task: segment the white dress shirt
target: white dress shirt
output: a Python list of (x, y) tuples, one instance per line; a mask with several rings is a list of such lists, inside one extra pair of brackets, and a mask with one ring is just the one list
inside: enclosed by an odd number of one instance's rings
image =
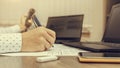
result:
[(22, 43), (22, 34), (20, 33), (21, 31), (19, 26), (17, 25), (9, 27), (0, 27), (0, 53), (14, 52), (18, 52), (21, 51)]

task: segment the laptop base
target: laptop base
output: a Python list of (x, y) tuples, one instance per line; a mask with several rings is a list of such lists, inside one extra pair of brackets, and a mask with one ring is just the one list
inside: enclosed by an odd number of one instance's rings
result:
[(120, 44), (114, 44), (115, 45), (116, 45), (118, 46), (114, 46), (113, 47), (113, 43), (112, 45), (107, 45), (108, 43), (101, 44), (101, 42), (94, 44), (96, 43), (84, 42), (80, 43), (82, 42), (62, 42), (62, 44), (66, 44), (65, 45), (77, 48), (86, 50), (94, 52), (120, 52)]

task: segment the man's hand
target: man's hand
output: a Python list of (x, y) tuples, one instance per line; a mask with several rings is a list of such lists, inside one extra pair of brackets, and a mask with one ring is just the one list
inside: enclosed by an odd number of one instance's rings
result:
[(36, 28), (32, 30), (30, 30), (26, 32), (22, 33), (23, 42), (22, 47), (22, 51), (43, 51), (49, 49), (53, 44), (55, 42), (56, 36), (55, 32), (51, 30), (44, 27), (39, 27), (37, 28)]

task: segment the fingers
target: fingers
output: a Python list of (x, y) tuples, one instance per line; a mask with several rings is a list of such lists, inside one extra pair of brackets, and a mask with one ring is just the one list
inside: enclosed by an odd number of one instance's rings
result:
[(46, 41), (50, 42), (49, 43), (49, 44), (53, 44), (55, 42), (56, 36), (55, 32), (49, 29), (42, 27), (39, 28), (43, 30), (38, 30), (41, 32), (42, 32), (43, 37), (47, 40)]
[[(42, 40), (42, 45), (44, 45), (45, 49), (46, 50), (50, 48), (53, 44), (54, 43), (56, 38), (55, 33), (55, 32), (49, 29), (42, 27), (38, 27), (37, 33), (38, 32), (40, 32), (40, 35), (39, 36), (42, 36), (41, 42)], [(43, 35), (41, 35), (41, 34), (42, 34)]]
[(46, 29), (47, 33), (46, 38), (47, 38), (49, 42), (51, 42), (52, 45), (55, 41), (56, 37), (56, 33), (53, 31), (49, 29)]
[(46, 32), (44, 35), (43, 33), (43, 35), (46, 40), (47, 41), (51, 44), (53, 44), (55, 40), (56, 39), (51, 36)]
[(42, 44), (37, 46), (39, 47), (35, 48), (39, 51), (43, 51), (48, 50), (51, 46), (47, 40), (45, 38), (41, 37), (39, 41), (41, 41), (40, 44)]
[(44, 30), (46, 30), (48, 34), (54, 38), (56, 38), (56, 33), (53, 31), (49, 29), (44, 28), (46, 29)]
[(42, 38), (43, 44), (45, 48), (45, 50), (49, 49), (51, 46), (51, 45), (47, 40), (43, 38), (43, 40)]

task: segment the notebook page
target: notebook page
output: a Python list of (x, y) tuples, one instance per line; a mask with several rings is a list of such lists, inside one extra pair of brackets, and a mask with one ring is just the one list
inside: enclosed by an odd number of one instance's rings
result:
[(10, 53), (2, 54), (0, 55), (13, 56), (47, 56), (51, 55), (60, 56), (77, 56), (79, 52), (87, 52), (87, 51), (80, 49), (75, 48), (63, 45), (64, 44), (54, 44), (54, 47), (53, 47), (46, 51), (40, 52), (26, 52), (14, 53)]

